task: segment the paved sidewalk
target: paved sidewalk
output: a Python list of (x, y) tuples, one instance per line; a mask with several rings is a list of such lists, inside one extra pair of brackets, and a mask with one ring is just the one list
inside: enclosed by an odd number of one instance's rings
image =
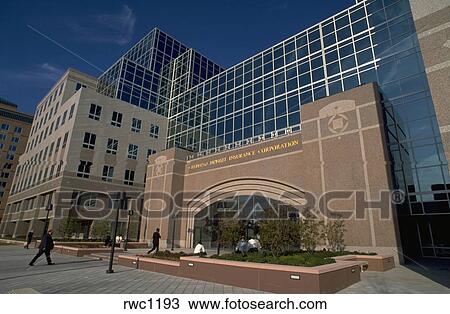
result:
[[(254, 293), (262, 293), (258, 291), (194, 280), (157, 273), (138, 270), (114, 264), (115, 274), (106, 274), (107, 262), (85, 257), (81, 258), (57, 254), (51, 254), (56, 265), (50, 266), (46, 265), (45, 257), (41, 257), (34, 267), (29, 267), (28, 263), (37, 251), (34, 249), (26, 250), (19, 246), (11, 245), (0, 245), (0, 293), (111, 293)], [(441, 282), (447, 285), (450, 277), (450, 266), (440, 260), (436, 265), (427, 265), (427, 268), (422, 267), (425, 272), (414, 271), (403, 266), (399, 266), (387, 272), (364, 272), (361, 277), (361, 281), (339, 292), (342, 293), (450, 293), (450, 289), (436, 282)]]
[(101, 293), (212, 293), (261, 293), (258, 291), (194, 280), (156, 273), (138, 270), (118, 265), (114, 265), (115, 274), (106, 274), (107, 262), (85, 257), (81, 258), (57, 254), (52, 254), (52, 258), (56, 265), (48, 266), (44, 256), (39, 259), (34, 267), (29, 267), (28, 263), (36, 253), (35, 249), (26, 250), (18, 246), (10, 245), (0, 245), (0, 293), (22, 293), (35, 290), (40, 293), (84, 293), (88, 294)]

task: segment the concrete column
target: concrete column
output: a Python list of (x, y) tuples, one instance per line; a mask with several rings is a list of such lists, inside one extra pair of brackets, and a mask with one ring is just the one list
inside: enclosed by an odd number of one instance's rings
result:
[(30, 229), (34, 230), (34, 237), (39, 238), (41, 238), (43, 234), (43, 233), (45, 222), (38, 219), (34, 219), (30, 224)]
[(6, 223), (5, 224), (4, 234), (3, 232), (2, 236), (12, 236), (14, 232), (15, 228), (15, 222), (8, 222)]
[(13, 238), (24, 237), (27, 235), (29, 228), (29, 222), (28, 222), (20, 220), (16, 223), (15, 229), (13, 233)]
[(183, 194), (184, 186), (184, 178), (186, 162), (186, 158), (189, 152), (185, 150), (177, 148), (172, 148), (149, 157), (149, 165), (147, 171), (147, 177), (143, 210), (143, 216), (141, 224), (140, 241), (151, 242), (153, 232), (159, 227), (161, 236), (160, 247), (163, 248), (171, 247), (174, 240), (176, 245), (180, 246), (180, 240), (184, 241), (185, 239), (180, 239), (180, 230), (179, 226), (175, 226), (175, 239), (173, 239), (173, 216), (182, 209)]

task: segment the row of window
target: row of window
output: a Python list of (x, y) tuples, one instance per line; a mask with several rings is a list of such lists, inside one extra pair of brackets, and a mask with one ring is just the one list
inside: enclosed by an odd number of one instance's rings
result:
[[(61, 85), (54, 89), (54, 93), (47, 97), (48, 98), (44, 101), (44, 105), (38, 107), (35, 115), (35, 119), (39, 117), (48, 107), (52, 102), (56, 100), (56, 97), (61, 95), (63, 89), (65, 84), (64, 85), (64, 81)], [(55, 113), (57, 109), (58, 108), (56, 108)]]
[[(0, 126), (0, 131), (8, 131), (10, 129), (10, 125), (6, 123), (2, 123)], [(15, 125), (14, 132), (14, 133), (19, 134), (21, 134), (23, 129), (22, 127), (16, 126)]]
[[(97, 135), (89, 132), (85, 132), (82, 145), (83, 148), (94, 150), (95, 148)], [(116, 155), (118, 150), (118, 146), (119, 144), (118, 140), (111, 138), (107, 138), (106, 153)], [(127, 158), (136, 160), (138, 156), (138, 149), (139, 149), (138, 145), (133, 144), (129, 144), (127, 152)], [(153, 149), (148, 149), (147, 153), (147, 157), (157, 152)]]
[[(16, 143), (18, 143), (20, 139), (19, 137), (15, 136), (14, 135), (11, 139), (11, 142)], [(0, 132), (0, 141), (6, 141), (7, 137), (7, 135), (5, 134), (1, 134)]]
[[(83, 178), (90, 178), (91, 168), (93, 164), (91, 161), (80, 160), (77, 171), (77, 176)], [(102, 180), (108, 182), (112, 182), (114, 175), (114, 167), (109, 165), (104, 165), (102, 171)], [(126, 169), (124, 175), (123, 183), (130, 186), (134, 185), (135, 175), (135, 170)]]
[[(51, 143), (46, 147), (35, 154), (30, 158), (22, 164), (18, 166), (18, 171), (17, 169), (18, 174), (27, 173), (31, 172), (31, 167), (38, 165), (43, 161), (52, 156), (53, 152), (57, 153), (60, 148), (64, 148), (67, 144), (69, 133), (70, 132), (66, 132), (63, 137), (59, 137), (58, 139)], [(31, 184), (35, 184), (32, 181)]]
[[(94, 120), (99, 121), (101, 117), (102, 107), (95, 104), (91, 104), (88, 117)], [(123, 114), (117, 111), (113, 111), (111, 119), (111, 125), (117, 127), (122, 127)], [(140, 133), (142, 129), (142, 120), (137, 118), (132, 118), (131, 131), (136, 133)], [(159, 126), (154, 124), (150, 124), (149, 135), (153, 138), (159, 138)]]
[[(72, 104), (69, 110), (68, 109), (54, 120), (52, 123), (39, 133), (34, 133), (39, 130), (42, 124), (45, 124), (47, 118), (45, 118), (38, 123), (34, 124), (32, 128), (31, 134), (37, 134), (30, 139), (27, 145), (26, 152), (31, 151), (35, 146), (39, 144), (49, 136), (60, 127), (62, 126), (73, 117), (75, 108), (75, 104)], [(44, 123), (41, 122), (44, 121)]]

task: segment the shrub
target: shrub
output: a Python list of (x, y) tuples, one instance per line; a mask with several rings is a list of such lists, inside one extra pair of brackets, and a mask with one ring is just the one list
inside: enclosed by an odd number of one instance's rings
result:
[(310, 267), (327, 264), (334, 263), (336, 262), (327, 256), (316, 255), (316, 253), (312, 254), (303, 252), (304, 253), (294, 253), (283, 255), (278, 256), (274, 256), (268, 253), (256, 252), (258, 253), (249, 253), (246, 255), (238, 254), (234, 253), (224, 254), (220, 256), (214, 255), (210, 257), (225, 260), (239, 261), (246, 262), (262, 263), (277, 264), (299, 266), (305, 266)]
[(240, 239), (244, 234), (244, 229), (242, 224), (238, 221), (230, 219), (224, 219), (219, 221), (218, 228), (218, 241), (221, 246), (230, 246), (234, 247)]
[(94, 220), (91, 225), (91, 237), (94, 238), (98, 239), (102, 239), (106, 237), (106, 235), (110, 234), (111, 230), (111, 225), (110, 221), (104, 220)]
[(151, 255), (150, 256), (151, 258), (155, 258), (159, 259), (176, 261), (180, 260), (180, 257), (185, 256), (195, 256), (195, 255), (191, 253), (179, 252), (172, 252), (168, 250), (164, 250), (166, 251), (158, 251), (158, 252)]
[(60, 234), (63, 239), (67, 239), (72, 237), (73, 233), (75, 233), (77, 228), (77, 222), (75, 219), (68, 217), (69, 218), (65, 218), (61, 219), (59, 230)]
[(285, 219), (275, 219), (273, 220), (267, 220), (263, 221), (259, 224), (260, 240), (263, 249), (269, 251), (274, 257), (279, 256), (283, 253), (289, 250), (298, 243), (298, 237), (296, 236), (298, 233), (298, 225), (297, 221), (293, 220)]
[(344, 234), (346, 230), (343, 220), (335, 219), (337, 220), (329, 220), (324, 227), (324, 236), (328, 243), (329, 249), (334, 252), (339, 251), (343, 251), (345, 247), (344, 238)]
[(323, 237), (323, 221), (320, 220), (314, 217), (311, 213), (308, 212), (304, 214), (305, 218), (300, 220), (299, 232), (300, 234), (300, 241), (301, 245), (306, 251), (310, 252), (314, 252), (318, 244), (322, 243)]

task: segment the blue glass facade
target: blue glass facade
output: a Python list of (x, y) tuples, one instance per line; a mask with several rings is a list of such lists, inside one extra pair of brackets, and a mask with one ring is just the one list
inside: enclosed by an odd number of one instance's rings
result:
[[(364, 0), (339, 13), (226, 70), (220, 68), (205, 58), (206, 66), (200, 56), (180, 44), (167, 53), (167, 47), (146, 46), (133, 56), (121, 59), (122, 65), (116, 70), (117, 63), (109, 71), (118, 73), (117, 93), (113, 96), (167, 115), (169, 119), (167, 147), (182, 147), (198, 153), (213, 152), (225, 145), (239, 144), (257, 137), (265, 137), (277, 132), (301, 132), (301, 105), (341, 92), (369, 82), (377, 82), (384, 102), (388, 144), (393, 164), (395, 186), (407, 192), (407, 202), (397, 207), (404, 249), (428, 256), (450, 256), (450, 238), (443, 231), (442, 222), (449, 224), (450, 210), (449, 199), (450, 177), (437, 122), (410, 6), (408, 0)], [(152, 73), (152, 87), (139, 89), (141, 75), (136, 75), (142, 66)], [(437, 243), (447, 249), (439, 250)], [(440, 220), (432, 222), (432, 215)]]
[[(167, 108), (157, 104), (166, 104), (165, 94), (162, 87), (167, 84), (161, 75), (162, 69), (170, 63), (174, 59), (188, 51), (187, 47), (178, 41), (156, 28), (155, 28), (128, 51), (113, 65), (103, 74), (99, 77), (99, 81), (97, 89), (100, 93), (125, 101), (137, 106), (159, 113), (163, 115), (167, 115)], [(207, 61), (208, 71), (199, 73), (199, 75), (204, 79), (212, 76), (222, 70), (219, 66), (204, 58)], [(191, 84), (200, 82), (200, 80), (194, 80)]]

